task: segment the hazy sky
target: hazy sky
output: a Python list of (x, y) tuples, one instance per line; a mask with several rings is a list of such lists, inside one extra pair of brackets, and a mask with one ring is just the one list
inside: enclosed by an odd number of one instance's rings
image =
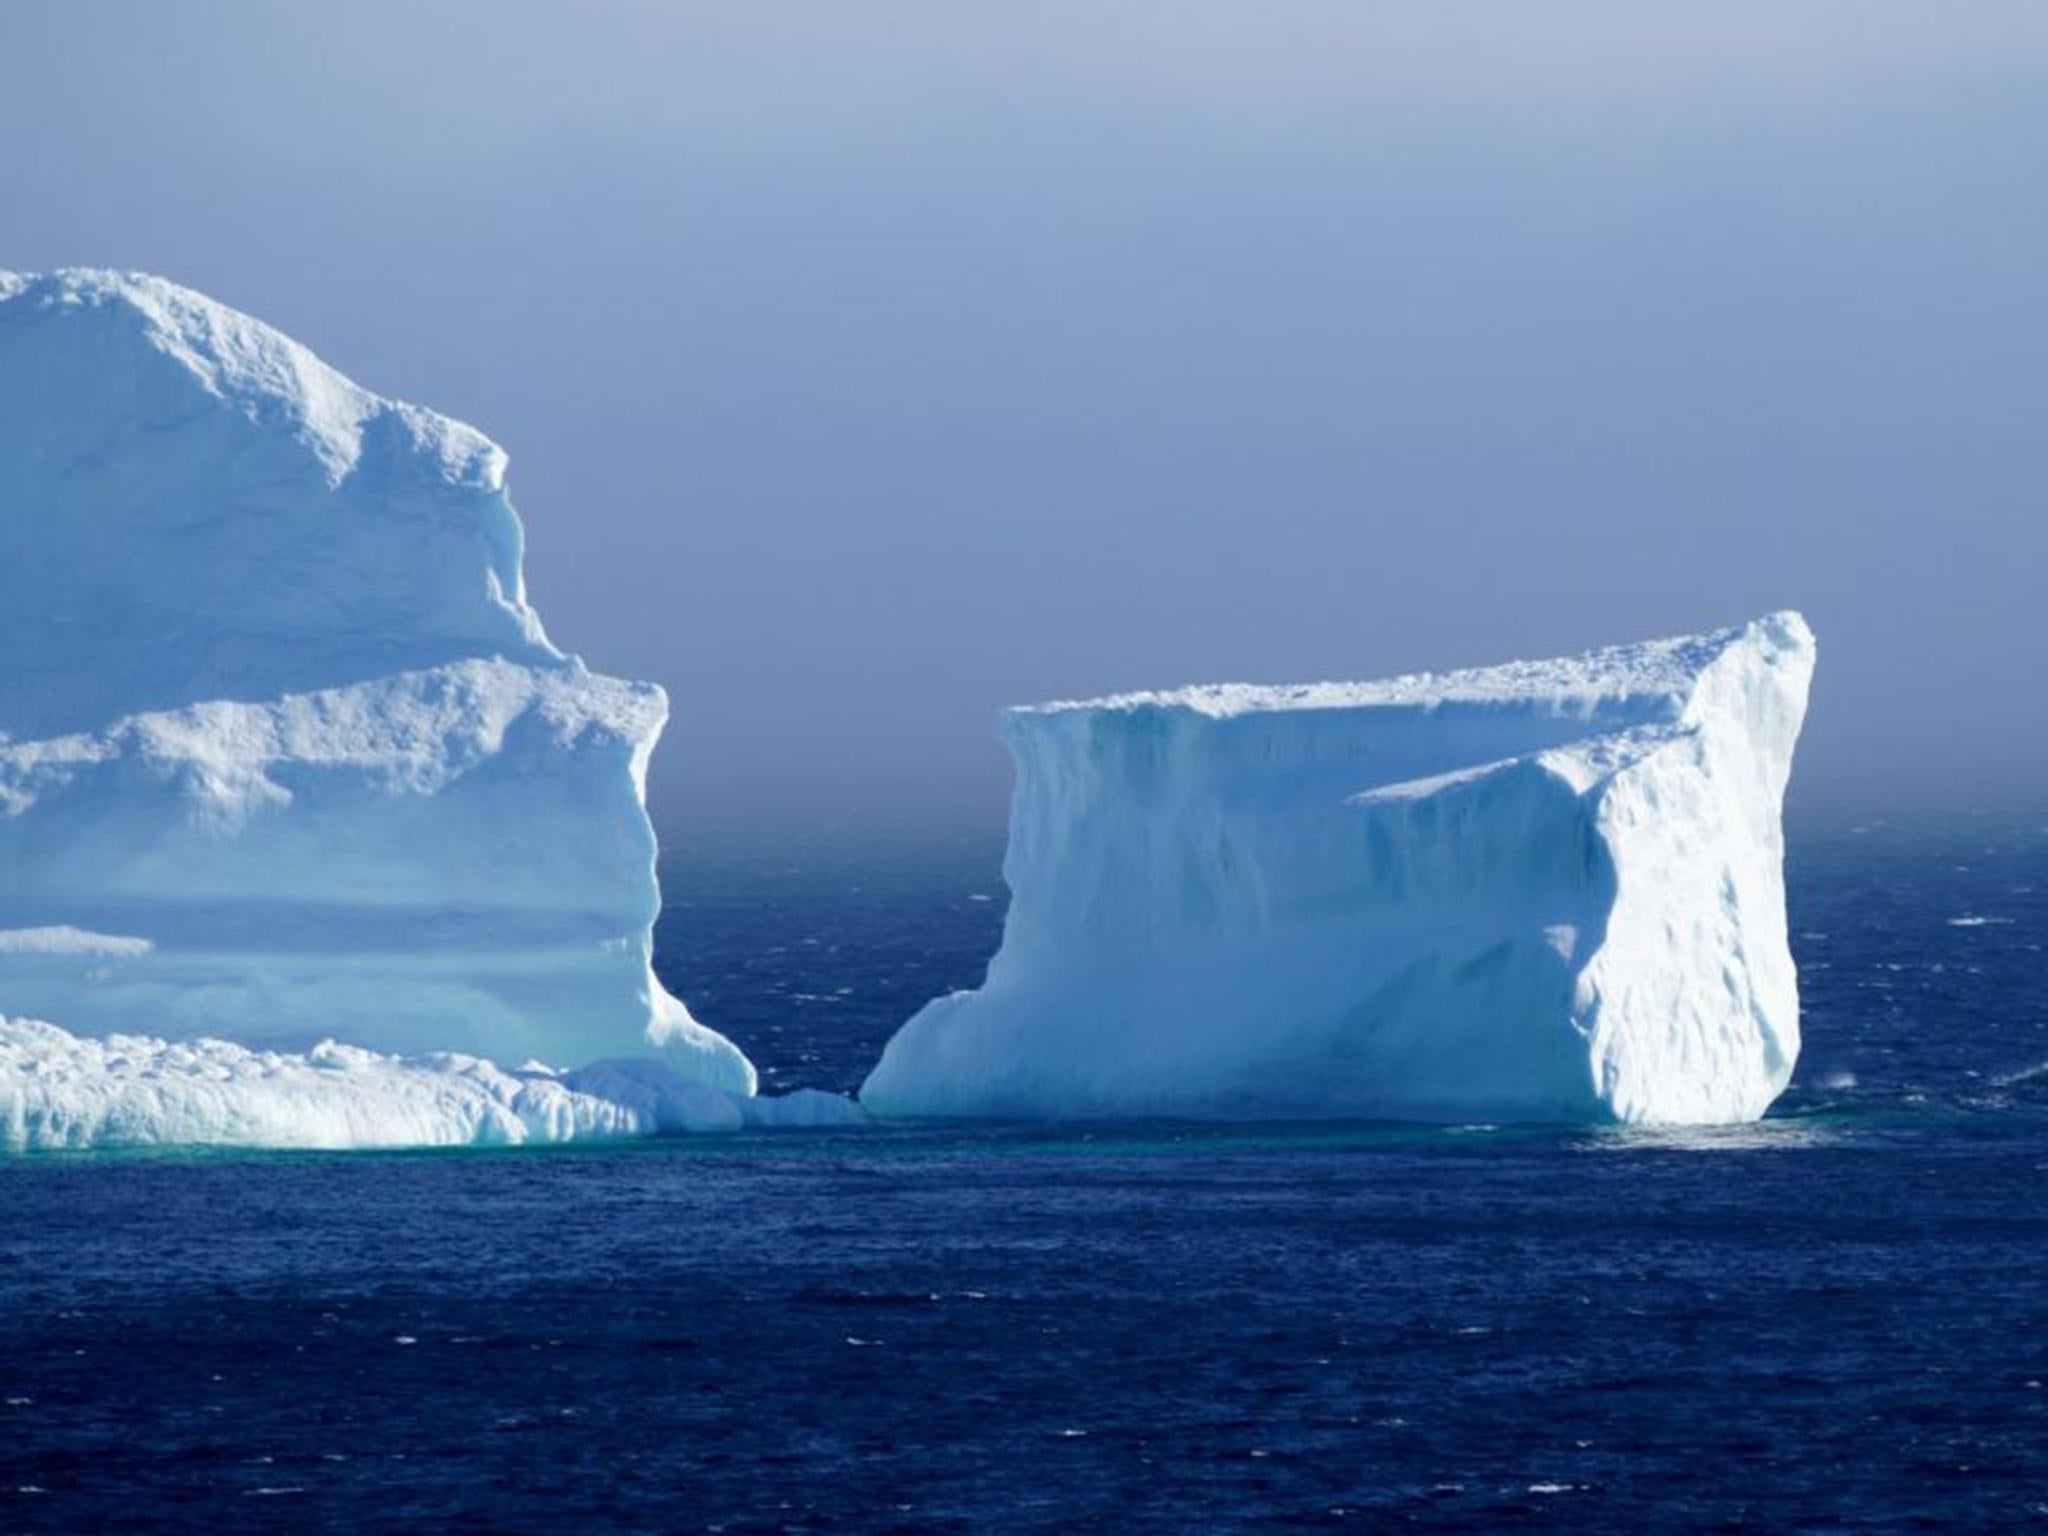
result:
[(1821, 635), (1821, 668), (1794, 791), (1803, 806), (2042, 799), (2048, 717), (2048, 5), (1994, 3), (1167, 3), (179, 4), (5, 3), (0, 15), (0, 266), (109, 265), (158, 270), (280, 325), (369, 386), (476, 422), (510, 449), (534, 596), (556, 638), (603, 670), (664, 682), (676, 708), (653, 784), (659, 818), (698, 841), (995, 825), (1008, 784), (991, 721), (1002, 703), (1199, 680), (1340, 678), (1554, 652), (1803, 607)]

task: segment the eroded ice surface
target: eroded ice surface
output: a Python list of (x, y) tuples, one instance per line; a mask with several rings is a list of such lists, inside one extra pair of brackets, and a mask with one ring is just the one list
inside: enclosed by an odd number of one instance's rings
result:
[(812, 1090), (753, 1098), (705, 1087), (656, 1059), (619, 1060), (562, 1073), (532, 1062), (513, 1069), (464, 1053), (383, 1054), (327, 1040), (302, 1053), (278, 1053), (209, 1038), (186, 1041), (123, 1035), (89, 1040), (37, 1021), (0, 1019), (0, 1150), (19, 1152), (111, 1147), (218, 1146), (312, 1149), (526, 1144), (783, 1127), (824, 1128), (858, 1124), (863, 1116), (848, 1099)]
[(1001, 948), (982, 988), (934, 1001), (894, 1037), (861, 1094), (868, 1109), (902, 1116), (1316, 1116), (1708, 1123), (1755, 1119), (1786, 1084), (1799, 1048), (1797, 986), (1785, 928), (1780, 810), (1816, 653), (1807, 624), (1789, 611), (1713, 634), (1604, 650), (1581, 657), (1363, 684), (1202, 688), (1011, 711), (1003, 729), (1018, 769), (1006, 873), (1013, 895)]
[[(89, 1100), (96, 1036), (152, 1039), (156, 1074), (123, 1076), (119, 1114), (71, 1116), (60, 1140), (95, 1122), (157, 1140), (280, 1127), (295, 1104), (328, 1141), (344, 1125), (386, 1142), (408, 1124), (427, 1142), (455, 1138), (411, 1102), (472, 1103), (478, 1123), (615, 1126), (651, 1110), (587, 1105), (556, 1083), (481, 1091), (416, 1067), (428, 1051), (582, 1068), (617, 1057), (659, 1060), (665, 1082), (746, 1098), (756, 1081), (747, 1058), (660, 987), (649, 966), (656, 846), (642, 802), (646, 763), (667, 716), (660, 688), (597, 676), (552, 645), (523, 593), (520, 526), (504, 490), (505, 455), (473, 428), (363, 390), (272, 329), (175, 285), (142, 275), (73, 271), (0, 280), (0, 1014), (55, 1020), (65, 1033), (66, 1081)], [(49, 1034), (14, 1035), (0, 1066), (0, 1098), (19, 1125), (64, 1121), (63, 1105), (22, 1106), (55, 1079), (28, 1070)], [(200, 1081), (246, 1082), (255, 1060), (289, 1095), (223, 1110)], [(362, 1053), (344, 1074), (308, 1050), (331, 1037)], [(153, 1100), (167, 1117), (155, 1133), (137, 1131)], [(244, 1058), (227, 1045), (176, 1046), (218, 1036), (260, 1052)]]

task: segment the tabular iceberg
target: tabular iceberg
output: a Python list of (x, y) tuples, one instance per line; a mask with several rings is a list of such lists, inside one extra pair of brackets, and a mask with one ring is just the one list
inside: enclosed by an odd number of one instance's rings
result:
[[(0, 1013), (47, 1018), (86, 1035), (135, 1034), (152, 1064), (120, 1117), (128, 1139), (165, 1139), (138, 1104), (182, 1102), (184, 1140), (292, 1140), (251, 1127), (263, 1061), (316, 1092), (343, 1075), (299, 1053), (332, 1035), (397, 1071), (446, 1075), (411, 1056), (430, 1049), (579, 1069), (612, 1058), (655, 1058), (675, 1089), (749, 1097), (756, 1079), (746, 1057), (661, 988), (650, 967), (650, 926), (660, 906), (643, 774), (667, 710), (658, 687), (597, 676), (552, 645), (523, 593), (520, 526), (504, 491), (504, 453), (472, 428), (362, 390), (279, 333), (178, 286), (146, 276), (74, 271), (34, 278), (0, 273), (0, 995)], [(54, 1100), (51, 1037), (19, 1023), (0, 1042), (0, 1139), (105, 1139)], [(600, 1109), (533, 1116), (535, 1126), (618, 1128), (634, 1116)], [(170, 1045), (216, 1035), (259, 1050), (183, 1052)], [(75, 1088), (100, 1060), (82, 1046), (61, 1056)], [(461, 1114), (417, 1140), (460, 1139)]]
[(984, 987), (934, 1001), (898, 1032), (860, 1094), (869, 1111), (896, 1116), (1366, 1117), (1698, 1124), (1756, 1119), (1786, 1084), (1799, 1049), (1797, 982), (1786, 933), (1780, 810), (1816, 653), (1807, 624), (1789, 611), (1713, 634), (1600, 651), (1574, 659), (1344, 685), (1203, 688), (1013, 710), (1003, 726), (1018, 772), (1005, 872), (1013, 903)]

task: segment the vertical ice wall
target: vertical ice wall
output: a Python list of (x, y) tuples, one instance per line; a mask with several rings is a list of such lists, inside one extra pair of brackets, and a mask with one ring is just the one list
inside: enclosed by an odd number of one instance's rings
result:
[(691, 1081), (744, 1095), (755, 1086), (750, 1063), (660, 986), (650, 968), (650, 929), (659, 907), (643, 773), (667, 711), (658, 687), (598, 677), (551, 645), (523, 592), (520, 525), (504, 492), (505, 455), (471, 427), (365, 392), (276, 331), (172, 283), (130, 274), (71, 270), (37, 278), (0, 273), (0, 1015), (42, 1016), (82, 1035), (128, 1030), (175, 1039), (209, 1036), (296, 1050), (327, 1036), (382, 1050), (460, 1049), (515, 1064), (533, 1056), (562, 1067), (656, 1053)]

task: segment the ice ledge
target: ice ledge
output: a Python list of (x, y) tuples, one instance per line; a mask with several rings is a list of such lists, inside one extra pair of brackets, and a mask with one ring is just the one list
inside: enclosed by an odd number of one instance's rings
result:
[(41, 1021), (0, 1018), (0, 1151), (25, 1152), (128, 1147), (204, 1146), (285, 1149), (335, 1149), (515, 1145), (784, 1128), (847, 1128), (865, 1123), (863, 1113), (846, 1098), (807, 1089), (781, 1097), (748, 1097), (690, 1081), (656, 1060), (621, 1060), (560, 1074), (536, 1064), (513, 1070), (463, 1053), (385, 1054), (326, 1041), (301, 1054), (256, 1050), (213, 1038), (178, 1042), (131, 1034), (88, 1040)]

